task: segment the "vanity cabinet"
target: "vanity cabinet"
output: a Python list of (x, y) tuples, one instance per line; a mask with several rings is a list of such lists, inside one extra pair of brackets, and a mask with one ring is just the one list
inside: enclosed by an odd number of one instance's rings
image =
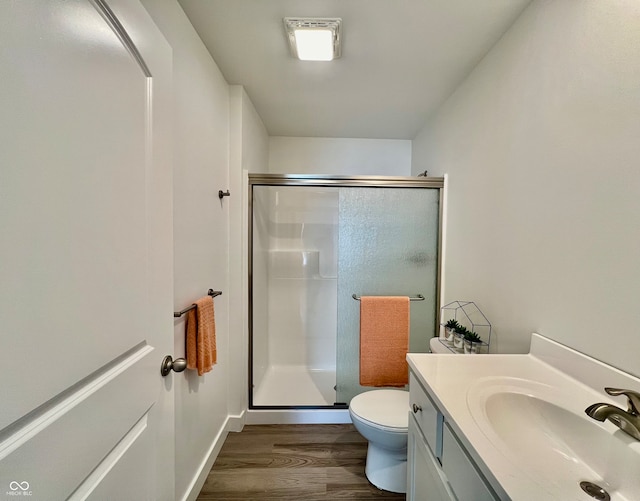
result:
[(410, 374), (410, 413), (408, 429), (408, 472), (407, 501), (495, 501), (499, 500), (463, 447), (455, 433), (451, 428), (443, 415), (413, 374)]
[(415, 418), (410, 415), (408, 429), (408, 473), (407, 500), (424, 501), (456, 501), (454, 496), (442, 471), (440, 464), (428, 447), (426, 439), (422, 434)]

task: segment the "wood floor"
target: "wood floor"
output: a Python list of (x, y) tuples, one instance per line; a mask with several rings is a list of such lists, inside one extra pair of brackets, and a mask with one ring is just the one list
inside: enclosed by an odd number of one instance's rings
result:
[(298, 500), (303, 501), (350, 499), (385, 501), (390, 500), (405, 500), (405, 495), (381, 491), (369, 483), (364, 473), (367, 441), (350, 425), (260, 425), (246, 426), (241, 433), (230, 433), (199, 495), (198, 500)]

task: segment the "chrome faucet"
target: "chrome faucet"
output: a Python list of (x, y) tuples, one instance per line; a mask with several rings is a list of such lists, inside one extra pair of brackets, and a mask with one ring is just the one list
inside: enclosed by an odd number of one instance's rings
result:
[(610, 404), (602, 403), (596, 403), (591, 405), (585, 410), (586, 414), (592, 418), (602, 422), (608, 419), (610, 421), (623, 431), (640, 442), (640, 393), (631, 390), (619, 389), (607, 387), (605, 390), (607, 394), (614, 396), (625, 395), (628, 400), (628, 407), (627, 411)]

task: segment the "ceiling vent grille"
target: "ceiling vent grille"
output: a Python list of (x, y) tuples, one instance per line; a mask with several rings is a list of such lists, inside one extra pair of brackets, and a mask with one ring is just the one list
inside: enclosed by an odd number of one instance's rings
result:
[[(298, 18), (288, 17), (283, 19), (286, 33), (292, 55), (300, 60), (329, 61), (341, 57), (342, 20), (338, 18)], [(307, 46), (308, 41), (311, 45)]]

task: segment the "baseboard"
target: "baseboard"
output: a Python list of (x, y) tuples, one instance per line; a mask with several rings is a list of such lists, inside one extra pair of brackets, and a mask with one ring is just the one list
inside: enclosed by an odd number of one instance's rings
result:
[(228, 423), (227, 430), (229, 432), (241, 432), (245, 424), (246, 418), (246, 411), (243, 410), (239, 416), (229, 416), (227, 422)]
[(308, 410), (304, 409), (300, 410), (293, 409), (291, 410), (249, 410), (246, 414), (246, 424), (250, 425), (257, 424), (347, 424), (352, 422), (349, 415), (349, 411), (345, 409), (312, 409)]
[(193, 479), (182, 500), (183, 501), (194, 501), (196, 500), (219, 453), (230, 431), (231, 432), (237, 432), (241, 431), (244, 425), (246, 412), (244, 411), (238, 416), (227, 416), (223, 426), (213, 441), (207, 455), (194, 475)]

